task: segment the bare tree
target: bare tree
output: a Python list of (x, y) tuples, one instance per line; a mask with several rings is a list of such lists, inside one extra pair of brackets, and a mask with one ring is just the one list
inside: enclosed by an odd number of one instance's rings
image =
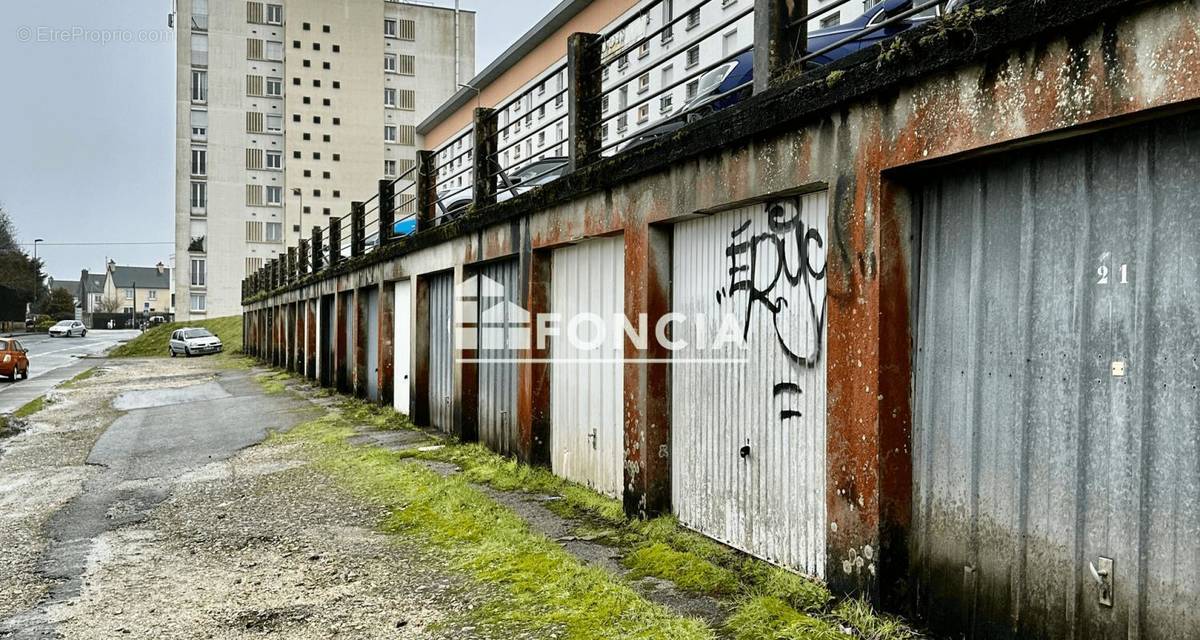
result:
[(101, 313), (105, 313), (109, 314), (116, 313), (122, 310), (122, 303), (115, 293), (109, 295), (102, 298), (97, 305), (97, 310)]

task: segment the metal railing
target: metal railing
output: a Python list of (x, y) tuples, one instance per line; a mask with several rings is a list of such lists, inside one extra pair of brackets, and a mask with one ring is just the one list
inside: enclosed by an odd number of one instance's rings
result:
[[(476, 121), (432, 153), (422, 151), (417, 161), (399, 176), (382, 180), (378, 192), (302, 240), (304, 247), (271, 261), (245, 280), (243, 291), (251, 295), (289, 284), (305, 273), (318, 272), (453, 220), (477, 202), (508, 200), (549, 183), (571, 170), (672, 132), (739, 101), (752, 92), (754, 57), (768, 50), (783, 50), (794, 77), (818, 71), (819, 63), (845, 57), (857, 41), (885, 42), (897, 33), (876, 34), (909, 23), (899, 32), (962, 6), (965, 0), (914, 0), (885, 14), (881, 8), (868, 9), (862, 27), (835, 38), (811, 28), (838, 8), (859, 0), (833, 0), (810, 11), (803, 0), (772, 42), (728, 45), (725, 39), (735, 24), (753, 21), (755, 0), (741, 6), (713, 0), (700, 0), (678, 15), (664, 13), (662, 1), (650, 4), (594, 36), (586, 36), (582, 48), (572, 49), (567, 62), (556, 64), (493, 109), (478, 111)], [(726, 81), (716, 94), (688, 96), (691, 87), (707, 90), (705, 77), (728, 65), (735, 65), (722, 79), (738, 74), (732, 86)], [(721, 16), (715, 21), (699, 19), (707, 7)], [(627, 125), (616, 135), (604, 135), (622, 121)], [(630, 114), (647, 116), (629, 127)], [(684, 72), (664, 77), (667, 66)], [(660, 105), (656, 117), (648, 117), (656, 100)], [(306, 260), (306, 268), (299, 269), (298, 260)], [(621, 96), (633, 96), (614, 106)], [(714, 45), (723, 52), (712, 56)], [(660, 56), (648, 53), (657, 46)], [(813, 44), (811, 34), (822, 36)]]

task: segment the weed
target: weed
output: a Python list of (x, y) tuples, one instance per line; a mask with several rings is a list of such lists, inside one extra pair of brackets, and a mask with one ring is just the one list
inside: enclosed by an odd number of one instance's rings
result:
[(894, 617), (877, 613), (864, 601), (857, 599), (848, 599), (839, 604), (834, 610), (832, 616), (858, 631), (858, 636), (866, 640), (915, 640), (921, 636)]
[(647, 576), (653, 576), (669, 580), (684, 590), (714, 596), (727, 596), (736, 593), (740, 586), (738, 577), (732, 572), (702, 559), (691, 553), (678, 551), (660, 542), (654, 542), (635, 549), (625, 557), (624, 564), (632, 570), (632, 577), (635, 579)]
[(726, 622), (726, 627), (735, 640), (851, 640), (852, 637), (831, 623), (796, 611), (780, 598), (766, 595), (748, 597), (742, 601), (735, 612)]
[(61, 387), (66, 388), (70, 388), (81, 382), (93, 377), (97, 372), (97, 368), (93, 367), (83, 371), (71, 379), (62, 384)]

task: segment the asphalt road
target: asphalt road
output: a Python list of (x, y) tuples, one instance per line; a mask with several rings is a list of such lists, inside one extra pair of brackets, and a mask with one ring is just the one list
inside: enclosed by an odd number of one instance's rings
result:
[(27, 335), (14, 337), (29, 351), (30, 365), (30, 376), (28, 380), (19, 380), (12, 382), (5, 378), (0, 378), (0, 414), (12, 412), (58, 384), (73, 377), (94, 364), (84, 359), (90, 356), (99, 356), (120, 343), (136, 337), (140, 333), (135, 330), (90, 330), (85, 338), (51, 338), (46, 335)]

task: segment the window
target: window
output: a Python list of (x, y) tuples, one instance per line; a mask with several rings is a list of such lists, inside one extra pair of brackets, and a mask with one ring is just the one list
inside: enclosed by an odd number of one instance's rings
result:
[(397, 54), (385, 54), (384, 67), (385, 72), (396, 73), (397, 71)]
[(157, 300), (157, 290), (151, 289), (147, 289), (147, 300)]
[(394, 19), (385, 19), (384, 23), (384, 33), (386, 37), (390, 37), (394, 38), (398, 36), (397, 29), (397, 21)]
[(194, 212), (202, 212), (206, 209), (207, 201), (207, 186), (205, 182), (191, 182), (191, 207)]
[(268, 24), (281, 25), (283, 22), (283, 9), (282, 5), (268, 4), (265, 7), (265, 22)]
[(191, 64), (202, 67), (207, 67), (209, 62), (208, 58), (209, 52), (209, 43), (207, 34), (192, 34), (191, 39)]
[(192, 258), (190, 262), (191, 267), (190, 274), (190, 285), (194, 287), (206, 287), (206, 260), (202, 258)]
[(312, 47), (314, 51), (319, 51), (321, 50), (321, 46), (319, 42), (314, 42)]
[(297, 40), (293, 41), (293, 48), (296, 49), (300, 49), (301, 47), (301, 41)]
[(650, 46), (649, 41), (645, 41), (639, 45), (637, 55), (639, 59), (649, 56), (650, 52)]
[(724, 34), (722, 42), (723, 50), (723, 56), (726, 57), (730, 56), (736, 50), (737, 44), (737, 31), (736, 28)]
[(282, 78), (266, 78), (266, 95), (272, 97), (282, 97), (283, 93), (282, 85)]
[(690, 100), (696, 96), (698, 89), (698, 80), (694, 80), (686, 84), (686, 99)]
[(643, 104), (638, 107), (637, 112), (637, 121), (639, 124), (647, 122), (649, 118), (649, 104)]
[(393, 125), (386, 125), (385, 128), (384, 138), (386, 142), (395, 142), (396, 138), (397, 128)]
[(626, 53), (621, 55), (618, 59), (618, 70), (623, 72), (627, 69), (629, 64), (629, 60), (628, 53)]
[(274, 133), (282, 132), (283, 128), (283, 115), (266, 115), (265, 119), (266, 125), (266, 131)]
[(332, 123), (334, 126), (338, 126), (342, 123), (340, 117), (335, 117), (333, 118), (332, 119)]
[(669, 43), (673, 38), (673, 25), (670, 24), (674, 18), (673, 7), (673, 0), (662, 0), (661, 4), (662, 14), (662, 23), (665, 25), (671, 25), (665, 27), (661, 34), (661, 42), (664, 44)]
[(332, 84), (332, 88), (335, 89), (340, 89), (341, 85), (340, 81), (333, 81)]
[(269, 206), (280, 206), (282, 203), (282, 186), (266, 186), (266, 204)]
[(206, 103), (208, 94), (207, 71), (201, 70), (193, 69), (191, 83), (191, 99), (193, 103)]
[(638, 81), (638, 86), (637, 90), (639, 94), (644, 93), (648, 91), (650, 87), (650, 73), (646, 73), (639, 76)]
[(617, 130), (618, 134), (623, 134), (627, 129), (627, 114), (623, 114), (618, 117), (617, 122)]
[(207, 175), (207, 153), (206, 149), (192, 149), (191, 154), (191, 175), (198, 176), (203, 176)]
[(266, 159), (266, 168), (278, 170), (282, 169), (282, 151), (266, 151), (265, 157)]
[(834, 12), (834, 13), (820, 20), (820, 28), (826, 28), (840, 25), (840, 12)]
[(331, 33), (331, 29), (330, 25), (323, 25), (322, 29), (323, 33)]
[(267, 222), (265, 225), (265, 240), (268, 242), (278, 242), (282, 241), (282, 223), (274, 222)]
[(700, 22), (700, 8), (696, 8), (687, 14), (685, 29), (690, 30), (699, 26)]
[(282, 61), (284, 53), (284, 46), (282, 42), (276, 41), (267, 41), (265, 44), (265, 59), (272, 61)]
[(384, 102), (385, 106), (392, 107), (396, 107), (396, 90), (393, 88), (385, 88), (384, 93)]
[(700, 49), (698, 45), (687, 50), (686, 55), (686, 62), (685, 67), (690, 68), (699, 64), (700, 56)]
[(337, 44), (333, 44), (331, 48), (333, 53), (340, 53), (340, 45)]
[(191, 123), (191, 135), (192, 139), (201, 141), (206, 140), (207, 136), (208, 120), (208, 112), (201, 110), (192, 110), (190, 119)]
[(130, 288), (126, 288), (128, 289), (124, 289), (124, 295), (126, 300), (132, 300), (134, 296), (134, 290)]
[(191, 294), (190, 299), (191, 301), (190, 308), (192, 312), (200, 312), (202, 313), (206, 311), (206, 298), (204, 294)]
[(384, 172), (385, 176), (396, 176), (396, 160), (384, 160)]
[(607, 113), (609, 109), (610, 100), (610, 96), (606, 94), (602, 97), (601, 106), (602, 113)]
[(560, 121), (556, 126), (556, 141), (562, 141), (564, 138), (564, 123)]
[(660, 113), (666, 114), (672, 111), (673, 107), (673, 96), (669, 94), (661, 97), (660, 100)]
[(537, 143), (539, 147), (544, 146), (546, 138), (544, 133), (546, 132), (542, 131), (538, 133), (537, 139)]
[(327, 142), (325, 143), (331, 142), (331, 136), (332, 135), (326, 134), (322, 136), (323, 140), (323, 142)]

